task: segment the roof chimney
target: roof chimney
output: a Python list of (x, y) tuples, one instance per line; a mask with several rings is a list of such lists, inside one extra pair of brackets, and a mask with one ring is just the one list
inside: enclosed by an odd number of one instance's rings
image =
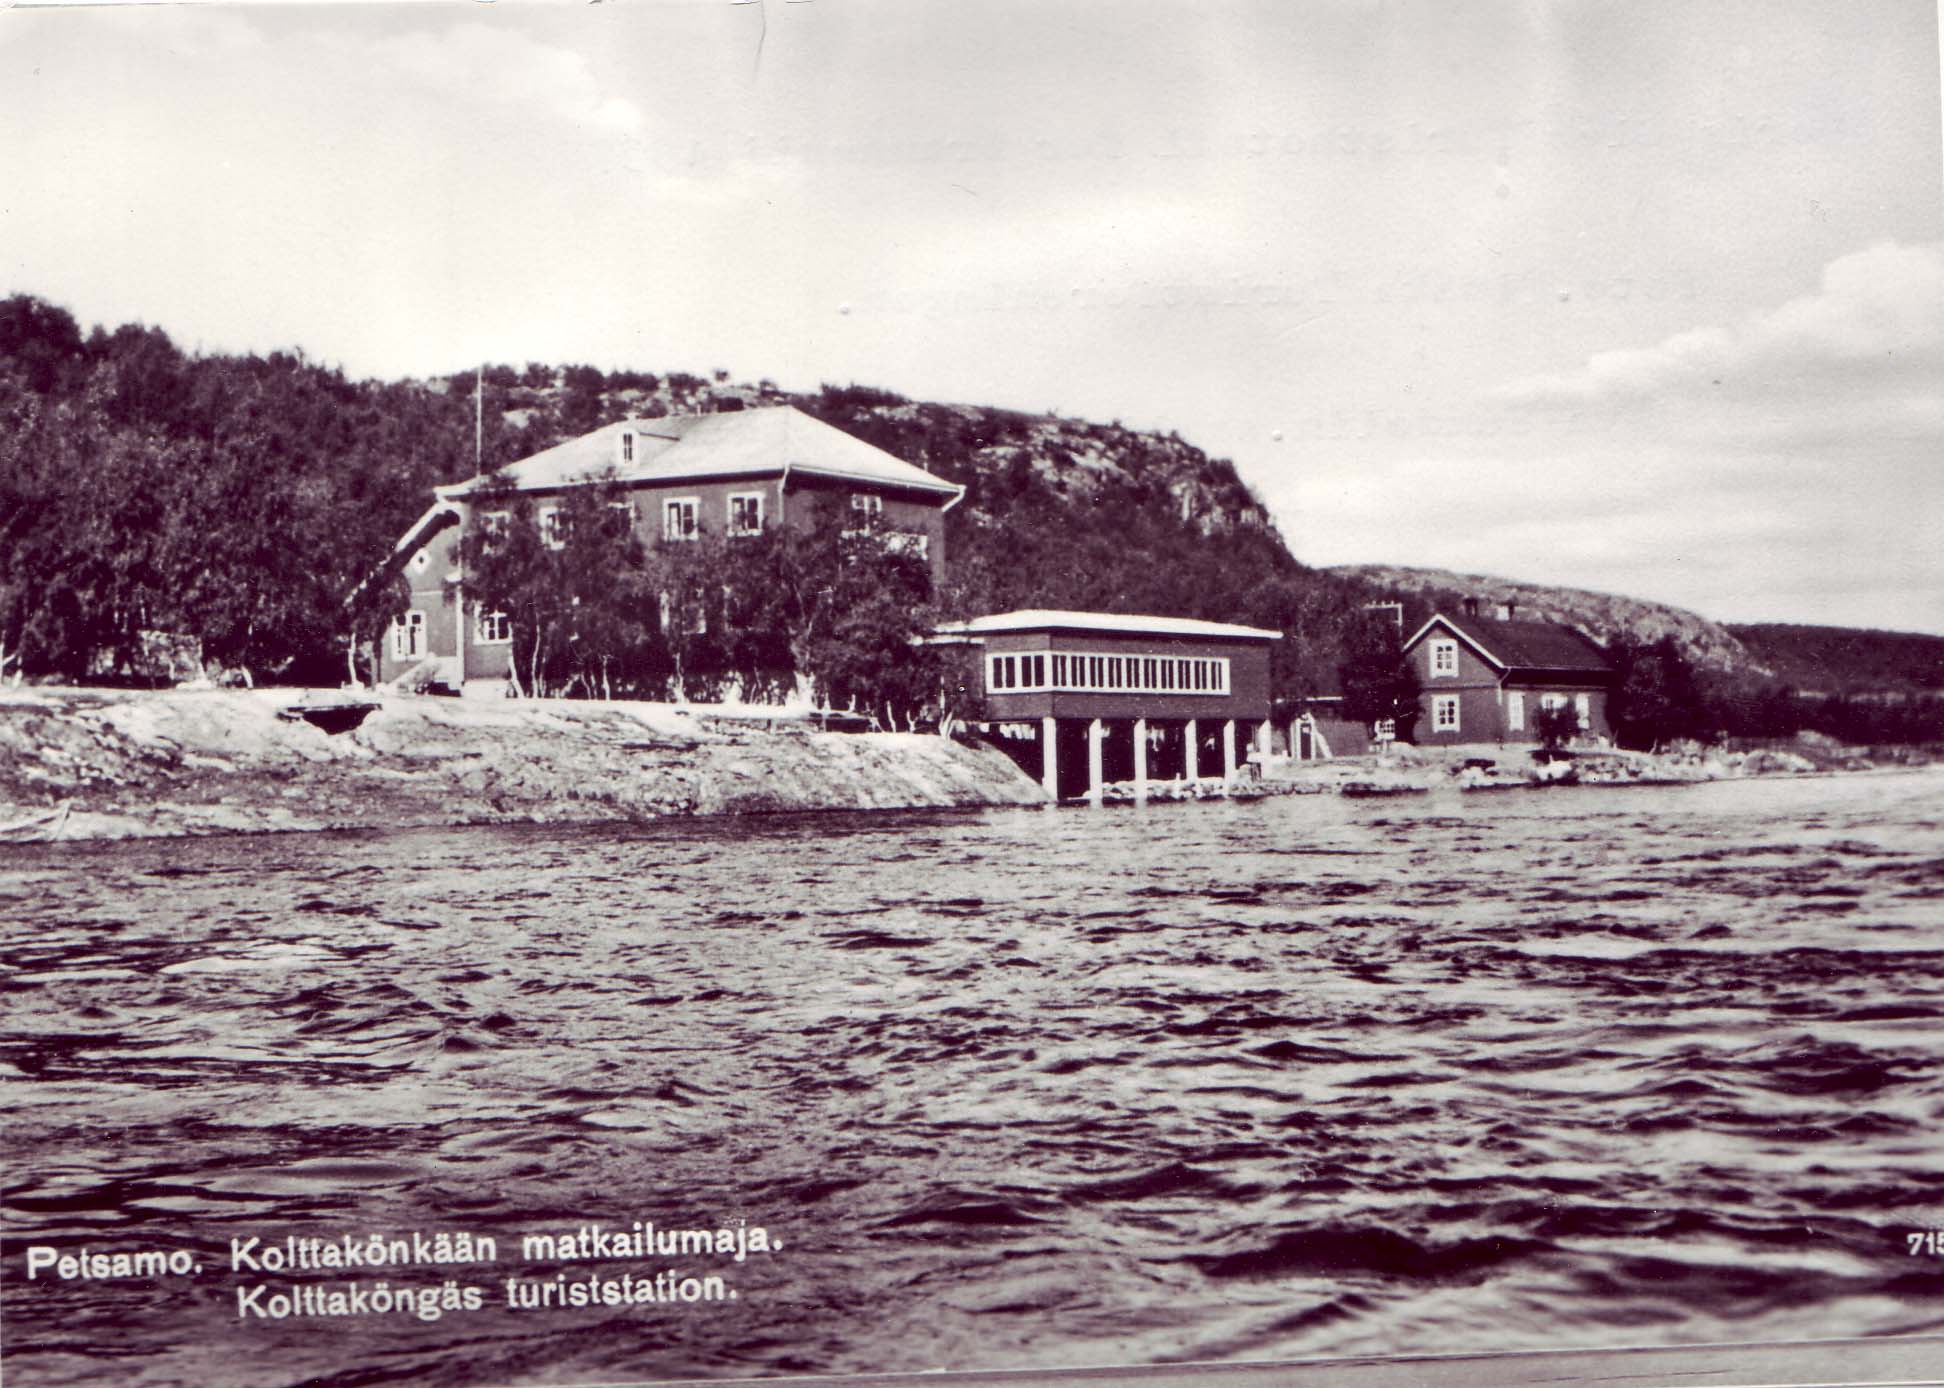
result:
[(1465, 597), (1463, 600), (1464, 609), (1467, 616), (1474, 617), (1478, 616), (1478, 599), (1475, 597)]

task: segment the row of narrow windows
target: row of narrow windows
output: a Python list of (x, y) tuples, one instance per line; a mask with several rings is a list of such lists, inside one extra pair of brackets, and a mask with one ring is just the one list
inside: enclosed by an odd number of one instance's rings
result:
[[(675, 497), (662, 500), (662, 533), (664, 540), (680, 542), (698, 539), (701, 533), (701, 499), (697, 497)], [(762, 492), (731, 493), (726, 500), (727, 533), (732, 536), (760, 535), (765, 527), (765, 496)], [(566, 542), (567, 514), (557, 506), (541, 506), (539, 516), (543, 537), (550, 547), (561, 548)], [(863, 523), (883, 514), (883, 497), (873, 493), (854, 493), (849, 497), (850, 512)], [(505, 511), (489, 511), (482, 514), (482, 523), (489, 534), (503, 533), (511, 518)], [(637, 510), (633, 500), (608, 502), (609, 508), (625, 513), (632, 522)]]
[(993, 691), (1016, 692), (1050, 690), (1223, 695), (1229, 693), (1229, 662), (1227, 658), (1051, 652), (988, 656), (988, 688)]

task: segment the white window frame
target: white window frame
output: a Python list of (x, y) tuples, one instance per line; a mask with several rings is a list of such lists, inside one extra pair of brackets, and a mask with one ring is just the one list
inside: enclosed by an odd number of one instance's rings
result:
[(566, 543), (567, 525), (562, 507), (556, 504), (541, 507), (537, 514), (542, 543), (548, 548), (558, 550), (564, 548)]
[(484, 511), (480, 516), (481, 530), (485, 535), (495, 538), (503, 537), (508, 531), (511, 521), (510, 512), (503, 510)]
[(885, 547), (888, 552), (895, 554), (911, 554), (921, 559), (929, 557), (929, 535), (921, 532), (895, 532), (885, 536)]
[(850, 496), (850, 509), (855, 512), (860, 512), (873, 517), (881, 517), (883, 513), (883, 497), (877, 493), (853, 492)]
[(624, 464), (631, 464), (634, 460), (634, 448), (635, 436), (632, 430), (621, 432), (619, 441), (620, 461)]
[[(766, 507), (765, 494), (760, 491), (731, 493), (727, 496), (725, 517), (728, 534), (733, 537), (759, 536), (763, 531), (766, 519)], [(737, 502), (754, 503), (754, 526), (738, 522), (736, 516)]]
[(409, 562), (410, 569), (415, 573), (422, 573), (430, 566), (431, 556), (428, 548), (422, 548), (414, 554)]
[(1525, 700), (1523, 691), (1508, 691), (1505, 696), (1506, 719), (1508, 731), (1517, 732), (1523, 731), (1526, 727)]
[(1458, 642), (1454, 639), (1435, 639), (1430, 642), (1430, 673), (1434, 678), (1457, 677), (1459, 673)]
[(1461, 730), (1461, 700), (1458, 694), (1439, 694), (1432, 697), (1432, 729), (1433, 733), (1457, 732)]
[[(699, 540), (701, 535), (700, 514), (700, 497), (696, 496), (665, 497), (662, 504), (662, 539), (672, 542), (689, 542)], [(670, 520), (679, 515), (686, 516), (686, 525), (672, 525)]]
[(391, 627), (391, 654), (394, 659), (414, 659), (429, 654), (428, 629), (426, 614), (423, 610), (411, 609), (400, 618), (394, 618)]
[(505, 612), (486, 609), (482, 603), (475, 607), (473, 634), (475, 646), (488, 646), (507, 645), (511, 644), (511, 630), (510, 619)]

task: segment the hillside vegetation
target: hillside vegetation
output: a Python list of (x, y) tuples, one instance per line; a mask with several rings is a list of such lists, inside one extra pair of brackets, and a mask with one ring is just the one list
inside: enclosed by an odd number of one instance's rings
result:
[(1850, 694), (1890, 691), (1944, 691), (1944, 636), (1791, 624), (1750, 624), (1727, 628), (1749, 653), (1752, 662), (1780, 682), (1804, 692)]

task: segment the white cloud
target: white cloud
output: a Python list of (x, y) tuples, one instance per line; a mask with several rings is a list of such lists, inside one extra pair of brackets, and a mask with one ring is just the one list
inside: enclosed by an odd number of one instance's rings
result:
[(631, 134), (644, 126), (644, 115), (636, 103), (604, 91), (585, 56), (573, 50), (540, 41), (504, 28), (468, 21), (435, 33), (421, 30), (373, 41), (367, 51), (376, 62), (409, 78), (438, 95), (462, 101), (505, 104), (595, 129)]
[(1855, 398), (1858, 393), (1881, 394), (1895, 411), (1923, 413), (1936, 406), (1944, 362), (1944, 242), (1913, 246), (1885, 242), (1833, 261), (1824, 269), (1818, 291), (1732, 325), (1700, 327), (1674, 335), (1651, 347), (1599, 352), (1577, 371), (1524, 378), (1502, 389), (1500, 399), (1518, 405), (1602, 407), (1726, 393), (1732, 398), (1785, 394), (1810, 409), (1831, 398)]

